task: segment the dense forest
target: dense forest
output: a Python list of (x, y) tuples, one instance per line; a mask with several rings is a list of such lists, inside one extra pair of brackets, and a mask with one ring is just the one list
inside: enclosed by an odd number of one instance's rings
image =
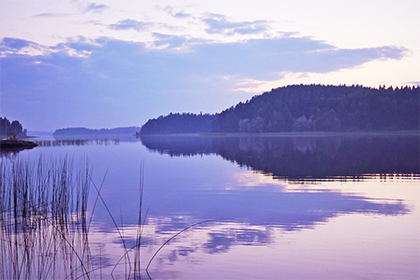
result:
[(212, 125), (215, 119), (216, 119), (216, 115), (204, 114), (194, 114), (188, 113), (178, 114), (172, 114), (172, 113), (165, 117), (161, 116), (156, 119), (151, 119), (144, 124), (141, 129), (141, 134), (168, 134), (191, 133), (207, 133), (211, 131)]
[(384, 131), (419, 130), (419, 106), (420, 86), (412, 87), (408, 86), (399, 88), (386, 87), (373, 88), (358, 86), (292, 85), (291, 86), (281, 87), (254, 97), (244, 103), (242, 102), (215, 115), (173, 114), (148, 121), (141, 130), (142, 134), (200, 133), (206, 132), (219, 133), (254, 133), (304, 131)]
[(23, 128), (19, 121), (15, 120), (11, 122), (5, 117), (5, 118), (0, 117), (0, 134), (1, 138), (6, 138), (4, 137), (11, 138), (26, 138), (27, 136), (27, 130)]

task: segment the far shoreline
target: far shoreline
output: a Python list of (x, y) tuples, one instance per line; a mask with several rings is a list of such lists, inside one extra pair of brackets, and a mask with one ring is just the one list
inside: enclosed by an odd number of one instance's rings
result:
[(317, 137), (340, 136), (385, 136), (389, 135), (400, 136), (420, 136), (420, 130), (413, 131), (365, 131), (343, 132), (318, 132), (314, 131), (290, 132), (275, 132), (253, 133), (185, 133), (163, 134), (140, 134), (139, 137), (158, 136), (180, 136), (203, 137)]

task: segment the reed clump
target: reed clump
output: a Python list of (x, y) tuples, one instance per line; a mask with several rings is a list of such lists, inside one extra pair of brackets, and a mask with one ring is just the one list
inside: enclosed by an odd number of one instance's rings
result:
[[(87, 159), (77, 160), (69, 156), (51, 158), (47, 160), (41, 157), (36, 161), (16, 156), (0, 160), (0, 279), (104, 279), (103, 270), (110, 272), (104, 277), (114, 279), (114, 274), (118, 269), (118, 274), (125, 279), (152, 279), (148, 270), (153, 260), (162, 248), (181, 233), (195, 226), (210, 221), (203, 221), (189, 226), (176, 233), (159, 247), (148, 261), (145, 270), (142, 266), (141, 249), (147, 241), (143, 240), (142, 236), (149, 210), (143, 211), (143, 200), (144, 170), (142, 165), (140, 169), (140, 187), (138, 220), (134, 236), (125, 236), (123, 230), (123, 225), (119, 225), (107, 205), (101, 194), (103, 183), (97, 187), (92, 180), (92, 167)], [(91, 253), (97, 249), (89, 246), (89, 233), (96, 205), (99, 200), (103, 204), (114, 225), (123, 249), (123, 255), (114, 263), (103, 264), (101, 252), (95, 255)], [(95, 194), (93, 208), (88, 211), (88, 201), (91, 184), (94, 188)], [(134, 242), (134, 246), (130, 246), (125, 242), (131, 238)]]
[(88, 160), (80, 161), (75, 164), (74, 159), (67, 157), (59, 159), (51, 159), (46, 161), (42, 158), (35, 162), (23, 158), (1, 159), (0, 168), (0, 279), (90, 279), (91, 261), (87, 232), (86, 221), (91, 169)]

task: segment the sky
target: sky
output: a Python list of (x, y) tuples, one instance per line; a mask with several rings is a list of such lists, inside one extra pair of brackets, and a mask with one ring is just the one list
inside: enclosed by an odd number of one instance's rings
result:
[(79, 0), (0, 0), (0, 116), (19, 121), (30, 131), (49, 131), (69, 127), (107, 128), (143, 125), (148, 119), (171, 113), (216, 113), (251, 97), (281, 86), (296, 84), (362, 85), (370, 87), (420, 85), (420, 16), (420, 1), (416, 0), (342, 0), (247, 1), (219, 0), (170, 1), (164, 0), (99, 0), (94, 2)]

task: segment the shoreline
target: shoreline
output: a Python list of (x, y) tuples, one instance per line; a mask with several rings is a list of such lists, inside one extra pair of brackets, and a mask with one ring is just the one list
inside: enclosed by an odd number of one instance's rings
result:
[(34, 143), (35, 142), (19, 139), (15, 140), (0, 140), (0, 149), (3, 150), (7, 150), (5, 151), (12, 150), (31, 149), (38, 146), (38, 144)]
[(309, 131), (301, 132), (276, 132), (254, 133), (185, 133), (163, 134), (141, 134), (139, 138), (152, 136), (153, 137), (161, 136), (166, 137), (166, 136), (175, 137), (185, 136), (192, 137), (319, 137), (342, 136), (420, 136), (420, 130), (415, 131), (381, 131), (359, 132), (313, 132)]

